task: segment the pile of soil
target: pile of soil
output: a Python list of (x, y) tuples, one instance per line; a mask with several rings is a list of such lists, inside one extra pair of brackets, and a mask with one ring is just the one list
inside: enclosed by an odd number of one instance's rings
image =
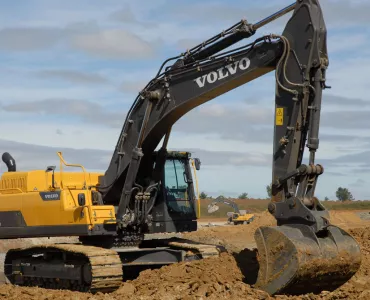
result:
[(153, 299), (173, 300), (182, 299), (188, 300), (193, 299), (282, 299), (291, 299), (295, 300), (302, 299), (320, 299), (331, 300), (338, 299), (361, 300), (370, 299), (370, 288), (368, 281), (370, 274), (370, 227), (363, 227), (348, 230), (360, 244), (363, 257), (361, 267), (354, 277), (334, 292), (323, 291), (320, 295), (308, 294), (300, 296), (279, 296), (270, 297), (267, 293), (253, 288), (248, 282), (248, 274), (253, 274), (253, 269), (243, 270), (242, 265), (242, 258), (253, 261), (253, 251), (244, 248), (240, 251), (243, 241), (250, 236), (253, 240), (253, 233), (258, 226), (265, 225), (274, 225), (274, 219), (262, 214), (256, 221), (248, 225), (221, 227), (205, 228), (195, 233), (188, 234), (186, 238), (191, 238), (203, 242), (208, 241), (214, 243), (219, 243), (231, 249), (228, 253), (224, 253), (219, 257), (212, 257), (203, 260), (176, 264), (164, 267), (160, 269), (143, 271), (137, 279), (123, 283), (118, 290), (110, 294), (99, 293), (95, 295), (68, 291), (58, 291), (35, 288), (27, 288), (4, 285), (0, 285), (0, 299), (20, 300), (25, 299), (57, 300), (61, 299), (92, 300), (125, 299), (129, 300), (136, 299), (140, 300)]
[(157, 270), (142, 272), (138, 278), (131, 282), (124, 283), (122, 287), (113, 294), (115, 296), (130, 299), (166, 299), (170, 300), (174, 299), (233, 299), (237, 298), (250, 299), (268, 299), (268, 294), (262, 291), (252, 289), (249, 285), (243, 283), (243, 276), (234, 257), (224, 252), (220, 257), (216, 258), (213, 257), (202, 260), (189, 263), (182, 263), (175, 265), (167, 266)]

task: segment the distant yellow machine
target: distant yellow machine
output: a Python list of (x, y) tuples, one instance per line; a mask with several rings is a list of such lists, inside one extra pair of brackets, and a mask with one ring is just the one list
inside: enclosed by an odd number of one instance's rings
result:
[(218, 203), (224, 203), (224, 204), (232, 206), (234, 208), (234, 212), (229, 212), (227, 213), (228, 219), (228, 223), (232, 223), (235, 225), (244, 224), (248, 224), (254, 220), (255, 216), (254, 214), (250, 213), (249, 214), (247, 210), (239, 210), (239, 209), (236, 203), (223, 197), (224, 196), (218, 196), (212, 203), (208, 205), (208, 213), (212, 213), (218, 210), (220, 208), (215, 204)]
[(234, 225), (247, 224), (251, 223), (254, 220), (255, 216), (255, 215), (246, 211), (240, 210), (239, 213), (229, 212), (227, 213), (228, 219), (228, 223), (233, 223)]

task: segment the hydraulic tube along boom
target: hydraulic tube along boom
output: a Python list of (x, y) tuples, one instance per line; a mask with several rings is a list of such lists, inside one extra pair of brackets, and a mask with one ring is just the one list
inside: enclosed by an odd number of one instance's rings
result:
[[(231, 34), (220, 41), (202, 50), (195, 55), (188, 59), (185, 58), (184, 63), (188, 63), (191, 61), (201, 60), (209, 57), (218, 52), (223, 50), (228, 47), (246, 38), (250, 37), (255, 34), (256, 30), (260, 28), (295, 9), (296, 3), (293, 3), (285, 8), (258, 22), (252, 25), (246, 23), (246, 21), (244, 20), (236, 24), (229, 29), (234, 28), (235, 33)], [(212, 40), (213, 38), (209, 39)]]

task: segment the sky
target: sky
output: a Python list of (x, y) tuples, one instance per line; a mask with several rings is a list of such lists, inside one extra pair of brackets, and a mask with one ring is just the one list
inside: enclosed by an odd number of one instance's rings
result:
[[(57, 151), (62, 151), (67, 162), (83, 164), (88, 170), (104, 172), (108, 165), (129, 108), (140, 90), (154, 77), (163, 61), (181, 53), (245, 18), (252, 24), (295, 1), (246, 1), (142, 0), (138, 1), (112, 0), (49, 1), (45, 0), (3, 1), (0, 16), (0, 151), (9, 151), (16, 160), (18, 170), (43, 169), (58, 162)], [(329, 68), (327, 72), (327, 85), (333, 87), (323, 92), (319, 150), (315, 162), (324, 165), (325, 171), (319, 178), (316, 193), (317, 197), (335, 199), (335, 191), (340, 186), (349, 188), (355, 199), (370, 199), (370, 100), (368, 95), (370, 62), (370, 31), (368, 13), (370, 6), (369, 1), (321, 0), (328, 34)], [(234, 197), (244, 192), (255, 198), (266, 198), (266, 186), (271, 180), (275, 83), (274, 73), (270, 73), (196, 108), (184, 116), (174, 125), (168, 149), (189, 150), (203, 162), (198, 175), (200, 190), (214, 196), (222, 195)], [(241, 43), (247, 44), (265, 34), (282, 32), (290, 14), (262, 28), (251, 38)], [(3, 173), (7, 168), (1, 162), (0, 169)]]

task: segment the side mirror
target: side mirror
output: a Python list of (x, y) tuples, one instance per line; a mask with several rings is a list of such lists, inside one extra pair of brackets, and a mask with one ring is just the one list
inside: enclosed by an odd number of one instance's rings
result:
[(52, 188), (55, 189), (55, 184), (54, 186), (55, 178), (54, 174), (56, 166), (48, 166), (45, 172), (51, 172), (52, 170)]
[(78, 202), (79, 206), (85, 206), (86, 202), (85, 195), (84, 193), (79, 193), (78, 196)]
[(199, 171), (200, 170), (201, 162), (199, 158), (194, 158), (194, 162), (196, 170)]

